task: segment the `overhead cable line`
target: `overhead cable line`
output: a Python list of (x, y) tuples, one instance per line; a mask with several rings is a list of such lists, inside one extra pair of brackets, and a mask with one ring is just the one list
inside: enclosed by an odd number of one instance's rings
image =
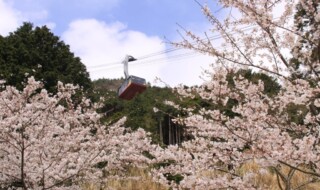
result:
[[(181, 50), (184, 48), (172, 48), (164, 50), (157, 52), (151, 53), (143, 56), (137, 57), (137, 60), (149, 59), (150, 58), (168, 54), (169, 53), (179, 50)], [(170, 62), (170, 59), (177, 57), (175, 56), (179, 57), (188, 56), (189, 53), (182, 53), (184, 54), (180, 54), (173, 56), (165, 57), (152, 60), (143, 62), (134, 62), (130, 64), (134, 65), (147, 63), (151, 61), (153, 62), (157, 62), (160, 60), (165, 60), (169, 62)], [(97, 65), (89, 67), (91, 69), (104, 67), (111, 68), (120, 67), (120, 61), (116, 61), (118, 62), (113, 62), (105, 64)], [(204, 41), (211, 40), (209, 41), (217, 40), (223, 38), (223, 35), (219, 34), (207, 38), (203, 38), (202, 41)], [(253, 25), (249, 25), (239, 29), (241, 31), (247, 31), (252, 29), (256, 27), (257, 25), (255, 24)], [(230, 32), (231, 35), (237, 32)], [(196, 44), (196, 42), (190, 44), (192, 44), (192, 45)], [(277, 18), (273, 20), (277, 20), (279, 18)], [(112, 66), (115, 65), (115, 67), (109, 67)], [(215, 47), (218, 48), (220, 47)]]
[[(149, 54), (139, 57), (137, 57), (137, 60), (141, 60), (146, 59), (153, 57), (164, 55), (168, 53), (170, 53), (179, 50), (183, 50), (183, 48), (171, 48), (166, 50), (165, 50)], [(103, 64), (87, 67), (90, 68), (90, 69), (103, 67), (115, 65), (118, 65), (122, 62), (118, 61), (116, 62), (112, 62), (104, 64)], [(210, 36), (209, 40), (213, 40), (221, 39), (222, 37), (222, 35), (216, 35), (211, 37)], [(253, 26), (248, 26), (241, 29), (239, 30), (245, 31), (253, 28)], [(137, 64), (134, 62), (130, 64)], [(202, 39), (204, 40), (208, 40), (209, 39)], [(178, 55), (182, 55), (184, 54), (180, 54)], [(170, 58), (168, 57), (167, 57), (168, 59)], [(194, 42), (193, 44), (195, 44)]]
[[(197, 52), (189, 52), (187, 53), (175, 55), (169, 57), (165, 57), (161, 58), (153, 59), (147, 61), (139, 62), (134, 63), (133, 67), (141, 65), (149, 65), (159, 63), (170, 63), (180, 61), (188, 57), (188, 58), (196, 56), (200, 56), (201, 54)], [(112, 69), (116, 69), (120, 67), (122, 65), (106, 65), (106, 67), (102, 69), (92, 70), (90, 70), (90, 72), (94, 72), (108, 69), (108, 70)]]

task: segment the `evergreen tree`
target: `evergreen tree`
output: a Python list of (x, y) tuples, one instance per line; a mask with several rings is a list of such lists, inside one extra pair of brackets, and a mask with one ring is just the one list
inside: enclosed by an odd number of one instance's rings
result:
[(49, 30), (46, 26), (39, 27), (35, 27), (35, 29), (31, 23), (24, 23), (22, 26), (8, 36), (4, 37), (0, 36), (0, 77), (6, 80), (7, 84), (15, 86), (19, 89), (23, 88), (23, 84), (26, 80), (27, 76), (34, 76), (38, 80), (43, 81), (45, 88), (51, 92), (56, 92), (56, 86), (58, 81), (65, 83), (72, 83), (81, 86), (86, 90), (91, 88), (91, 80), (84, 64), (80, 60), (80, 58), (74, 56), (69, 47)]
[[(295, 71), (298, 71), (293, 74), (293, 78), (304, 78), (308, 77), (309, 81), (313, 83), (319, 80), (320, 74), (320, 69), (319, 65), (314, 63), (320, 62), (320, 47), (319, 32), (320, 22), (319, 18), (313, 16), (318, 13), (320, 8), (320, 0), (309, 0), (308, 2), (304, 1), (299, 2), (296, 7), (296, 12), (294, 17), (295, 21), (296, 29), (296, 33), (299, 35), (298, 42), (293, 49), (293, 54), (297, 55), (291, 61), (291, 62)], [(295, 58), (299, 57), (299, 59)]]

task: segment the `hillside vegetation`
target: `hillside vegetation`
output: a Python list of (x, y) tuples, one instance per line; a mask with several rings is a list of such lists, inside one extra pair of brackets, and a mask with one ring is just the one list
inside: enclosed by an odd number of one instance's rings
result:
[[(125, 116), (127, 117), (126, 126), (134, 130), (142, 128), (151, 133), (153, 142), (169, 144), (168, 135), (166, 129), (168, 129), (168, 126), (171, 121), (171, 118), (177, 115), (177, 111), (175, 111), (171, 108), (162, 103), (167, 100), (176, 101), (178, 100), (178, 95), (170, 88), (151, 87), (150, 84), (146, 91), (138, 95), (130, 101), (126, 100), (119, 99), (117, 93), (118, 88), (124, 80), (122, 79), (100, 79), (93, 82), (93, 86), (95, 93), (95, 98), (104, 97), (104, 105), (99, 111), (104, 115), (103, 120), (106, 123), (112, 123)], [(164, 137), (160, 142), (160, 131), (159, 127), (164, 127), (163, 131)], [(154, 112), (154, 107), (159, 107), (163, 112), (158, 113)]]

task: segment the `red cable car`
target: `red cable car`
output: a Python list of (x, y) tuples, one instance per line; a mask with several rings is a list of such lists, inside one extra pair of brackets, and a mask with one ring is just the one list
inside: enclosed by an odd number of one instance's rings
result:
[(125, 80), (119, 88), (118, 91), (118, 97), (122, 99), (129, 100), (130, 100), (136, 96), (136, 95), (141, 93), (145, 91), (147, 87), (146, 80), (143, 78), (142, 78), (135, 76), (129, 76), (128, 73), (128, 62), (137, 60), (134, 57), (127, 55), (122, 63), (124, 64), (124, 68)]
[(134, 76), (129, 76), (122, 84), (118, 90), (118, 94), (119, 98), (123, 99), (130, 100), (138, 94), (139, 94), (146, 90), (147, 86), (146, 85), (146, 81), (145, 79)]

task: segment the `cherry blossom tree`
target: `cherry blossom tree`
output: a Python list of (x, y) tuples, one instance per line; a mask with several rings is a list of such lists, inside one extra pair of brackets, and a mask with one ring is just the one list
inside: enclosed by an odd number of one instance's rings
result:
[(94, 111), (98, 104), (92, 104), (89, 100), (84, 98), (80, 104), (76, 105), (72, 103), (72, 96), (75, 92), (76, 87), (69, 84), (64, 85), (61, 83), (58, 84), (58, 93), (55, 95), (51, 95), (44, 89), (42, 89), (42, 84), (36, 81), (31, 77), (23, 91), (18, 91), (15, 87), (9, 86), (5, 86), (1, 80), (0, 96), (0, 187), (5, 188), (14, 189), (18, 188), (25, 189), (79, 189), (82, 183), (88, 182), (102, 182), (107, 180), (111, 170), (117, 170), (119, 175), (128, 165), (143, 166), (149, 160), (142, 153), (152, 147), (146, 133), (142, 129), (132, 132), (120, 126), (124, 123), (125, 118), (110, 126), (105, 126), (100, 123), (100, 115)]
[[(182, 108), (172, 102), (168, 103), (185, 112), (186, 117), (175, 119), (181, 124), (185, 125), (188, 131), (193, 136), (192, 140), (183, 142), (180, 146), (170, 146), (165, 150), (153, 153), (158, 161), (168, 163), (153, 171), (158, 181), (180, 189), (251, 189), (266, 188), (255, 184), (254, 173), (241, 173), (241, 167), (250, 162), (255, 162), (260, 165), (262, 174), (272, 170), (277, 177), (279, 189), (295, 189), (304, 188), (309, 184), (320, 180), (320, 144), (319, 140), (320, 96), (320, 84), (318, 78), (319, 59), (315, 57), (315, 50), (319, 48), (320, 30), (319, 26), (320, 16), (319, 12), (320, 6), (319, 1), (301, 0), (297, 1), (285, 0), (219, 0), (225, 9), (236, 10), (238, 16), (234, 16), (230, 13), (225, 20), (221, 21), (210, 11), (208, 6), (201, 6), (203, 12), (212, 26), (211, 32), (220, 34), (222, 43), (220, 47), (215, 46), (210, 34), (206, 33), (206, 38), (200, 37), (190, 31), (185, 30), (185, 36), (183, 41), (172, 44), (179, 47), (186, 48), (213, 56), (215, 60), (212, 72), (206, 72), (210, 78), (201, 87), (181, 88), (176, 89), (182, 97), (195, 98), (200, 98), (211, 106), (205, 107)], [(263, 81), (255, 83), (240, 75), (231, 75), (241, 69), (252, 69), (256, 72), (260, 72), (275, 78), (281, 86), (280, 92), (272, 96), (265, 94)], [(297, 30), (297, 22), (302, 19), (298, 15), (293, 19), (297, 3), (306, 11), (308, 16), (313, 22), (303, 30)], [(309, 176), (304, 183), (297, 186), (292, 186), (292, 177), (297, 172), (301, 172)], [(178, 183), (173, 183), (168, 176), (180, 175), (184, 178)], [(297, 73), (301, 73), (309, 75), (303, 78), (292, 77)], [(299, 69), (289, 60), (293, 59), (299, 61)], [(285, 173), (280, 169), (285, 166), (289, 168), (289, 172)], [(310, 79), (317, 82), (311, 83)]]

